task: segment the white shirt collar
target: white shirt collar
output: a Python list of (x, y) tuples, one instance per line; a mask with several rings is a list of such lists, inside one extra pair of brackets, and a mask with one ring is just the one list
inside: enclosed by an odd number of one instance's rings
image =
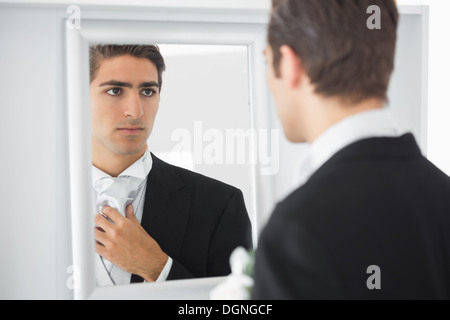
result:
[(394, 137), (398, 136), (398, 131), (389, 113), (386, 109), (376, 109), (358, 113), (348, 117), (331, 126), (323, 133), (310, 145), (306, 156), (301, 163), (296, 178), (295, 184), (304, 184), (314, 172), (318, 169), (337, 152), (350, 144), (363, 139), (375, 137)]
[[(137, 177), (145, 180), (152, 167), (153, 161), (149, 150), (147, 149), (142, 157), (140, 158), (129, 167), (122, 172), (119, 176), (132, 176)], [(109, 177), (111, 176), (99, 169), (92, 165), (92, 183), (94, 183), (101, 178), (105, 177)]]

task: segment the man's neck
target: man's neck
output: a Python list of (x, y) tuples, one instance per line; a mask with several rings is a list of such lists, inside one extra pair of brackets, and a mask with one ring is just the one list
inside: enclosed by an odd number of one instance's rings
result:
[(314, 125), (310, 127), (311, 129), (307, 138), (307, 142), (312, 143), (324, 132), (330, 127), (340, 121), (348, 117), (364, 111), (379, 109), (383, 108), (383, 102), (378, 99), (369, 99), (355, 105), (343, 105), (337, 102), (331, 101), (332, 103), (324, 104), (315, 109), (316, 111), (312, 114)]
[(93, 151), (93, 159), (92, 164), (97, 168), (101, 170), (111, 176), (116, 177), (124, 171), (145, 154), (146, 148), (141, 152), (136, 154), (130, 155), (124, 155), (112, 154), (108, 156), (102, 156), (97, 155)]

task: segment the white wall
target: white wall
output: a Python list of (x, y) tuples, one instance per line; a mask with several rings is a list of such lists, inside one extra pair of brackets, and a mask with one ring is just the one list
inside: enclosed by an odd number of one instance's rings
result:
[(450, 82), (447, 80), (450, 73), (450, 27), (449, 23), (450, 7), (450, 1), (446, 0), (398, 0), (398, 4), (413, 5), (429, 5), (430, 9), (429, 65), (428, 124), (428, 158), (443, 171), (450, 175), (450, 150), (448, 146), (450, 137), (450, 100), (448, 95)]
[(65, 120), (64, 82), (61, 25), (65, 12), (53, 9), (40, 9), (4, 7), (0, 4), (0, 89), (2, 120), (0, 127), (0, 148), (1, 152), (0, 165), (2, 172), (0, 182), (1, 205), (0, 242), (0, 299), (8, 299), (71, 298), (71, 292), (64, 287), (67, 276), (64, 272), (71, 262), (68, 196), (66, 186), (68, 174), (66, 169), (67, 155)]
[[(178, 45), (159, 45), (166, 64), (166, 71), (163, 76), (160, 106), (154, 128), (149, 140), (149, 147), (151, 151), (168, 162), (219, 180), (239, 188), (243, 192), (250, 218), (254, 222), (254, 212), (252, 194), (253, 189), (249, 156), (250, 139), (238, 139), (230, 133), (250, 132), (250, 117), (247, 51), (245, 46)], [(184, 149), (189, 154), (179, 155), (180, 148)], [(241, 156), (245, 162), (241, 162)]]

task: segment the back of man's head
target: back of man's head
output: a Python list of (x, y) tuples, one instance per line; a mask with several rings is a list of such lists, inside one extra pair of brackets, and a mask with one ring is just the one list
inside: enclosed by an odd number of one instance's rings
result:
[(315, 88), (317, 93), (327, 97), (339, 97), (351, 104), (355, 104), (369, 98), (377, 98), (387, 101), (387, 91), (394, 64), (398, 18), (398, 13), (394, 0), (272, 0), (272, 13), (268, 31), (268, 40), (273, 52), (273, 61), (275, 70), (278, 76), (281, 56), (279, 48), (284, 45), (288, 45), (301, 60), (303, 67)]

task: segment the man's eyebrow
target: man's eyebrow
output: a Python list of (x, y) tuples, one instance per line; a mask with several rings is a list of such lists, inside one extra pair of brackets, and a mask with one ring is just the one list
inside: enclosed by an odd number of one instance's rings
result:
[(158, 83), (154, 81), (149, 81), (151, 82), (144, 82), (139, 85), (139, 88), (150, 87), (159, 87), (159, 84)]
[(109, 80), (111, 81), (107, 81), (100, 84), (99, 87), (106, 86), (112, 86), (123, 87), (132, 88), (132, 84), (125, 82), (114, 80)]
[[(124, 87), (131, 88), (134, 86), (130, 83), (121, 81), (113, 80), (109, 80), (111, 81), (107, 81), (100, 84), (99, 87), (105, 86), (109, 86)], [(159, 85), (157, 82), (153, 81), (148, 81), (150, 82), (144, 82), (139, 85), (139, 88), (150, 87), (159, 87)]]

